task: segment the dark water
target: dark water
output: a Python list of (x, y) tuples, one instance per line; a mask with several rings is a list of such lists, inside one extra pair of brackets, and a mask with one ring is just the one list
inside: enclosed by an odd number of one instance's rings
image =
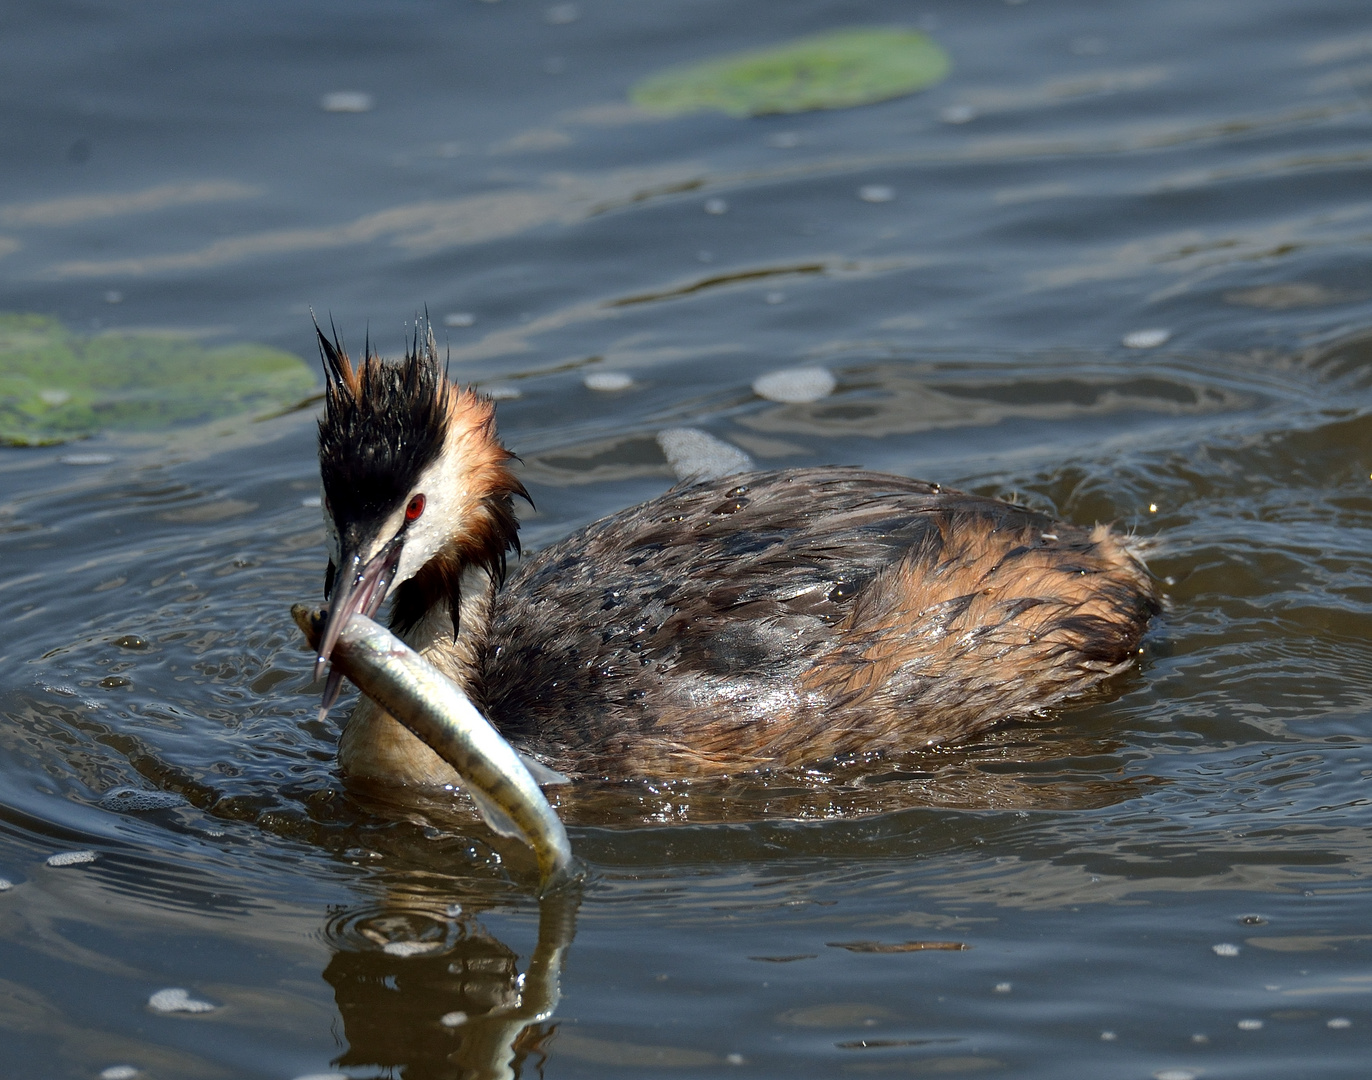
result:
[[(461, 375), (505, 393), (500, 421), (539, 508), (524, 530), (534, 548), (672, 483), (656, 432), (699, 427), (769, 465), (856, 463), (1021, 499), (1079, 521), (1112, 520), (1144, 537), (1170, 600), (1137, 670), (1079, 708), (922, 758), (701, 786), (629, 785), (561, 794), (574, 846), (592, 871), (578, 910), (529, 900), (527, 866), (457, 806), (392, 804), (343, 792), (287, 606), (320, 592), (323, 563), (310, 413), (79, 447), (109, 464), (65, 466), (61, 450), (0, 450), (0, 878), (0, 1072), (83, 1078), (125, 1064), (150, 1077), (497, 1076), (685, 1076), (1362, 1077), (1372, 1045), (1372, 480), (1372, 14), (1359, 2), (820, 2), (337, 3), (9, 3), (0, 16), (6, 151), (0, 159), (0, 309), (55, 314), (80, 331), (154, 326), (311, 352), (308, 307), (395, 352), (417, 310), (474, 317), (443, 331)], [(954, 55), (954, 76), (927, 93), (863, 109), (780, 118), (641, 120), (621, 105), (632, 81), (666, 65), (843, 25), (893, 23), (928, 28)], [(772, 404), (749, 390), (757, 375), (802, 363), (828, 366), (839, 388), (812, 404)], [(326, 113), (320, 95), (347, 89), (375, 95), (370, 112)], [(163, 1015), (147, 1000), (168, 987), (218, 1007)], [(594, 371), (627, 372), (634, 387), (610, 394), (583, 385)], [(1124, 348), (1127, 333), (1170, 330), (1159, 347)], [(95, 861), (51, 868), (49, 855), (93, 850)], [(910, 941), (968, 946), (889, 951)]]

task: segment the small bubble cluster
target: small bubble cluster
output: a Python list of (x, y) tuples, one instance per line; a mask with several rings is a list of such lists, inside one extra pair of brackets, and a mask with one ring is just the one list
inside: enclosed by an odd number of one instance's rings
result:
[(161, 1013), (185, 1013), (196, 1014), (212, 1011), (218, 1007), (209, 1002), (189, 997), (189, 992), (183, 988), (166, 988), (152, 994), (148, 1000), (148, 1005), (153, 1011)]
[(62, 867), (85, 864), (95, 861), (98, 857), (96, 852), (91, 849), (62, 852), (53, 854), (46, 859), (46, 865), (53, 867)]

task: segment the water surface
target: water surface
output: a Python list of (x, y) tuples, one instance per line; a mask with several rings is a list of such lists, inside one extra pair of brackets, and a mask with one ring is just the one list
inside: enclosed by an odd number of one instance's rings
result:
[[(345, 792), (288, 608), (323, 586), (312, 405), (269, 419), (0, 455), (0, 878), (0, 1022), (6, 1073), (84, 1078), (124, 1064), (150, 1077), (454, 1077), (512, 1072), (523, 1077), (880, 1075), (1353, 1077), (1363, 1075), (1372, 1030), (1368, 780), (1372, 773), (1372, 230), (1372, 19), (1347, 0), (1100, 5), (1058, 0), (898, 3), (372, 3), (12, 3), (2, 39), (8, 153), (0, 163), (0, 308), (56, 315), (82, 333), (151, 328), (311, 352), (309, 309), (394, 354), (426, 306), (461, 377), (500, 393), (500, 423), (538, 508), (524, 522), (533, 549), (673, 483), (658, 432), (700, 428), (766, 466), (851, 463), (929, 479), (1136, 532), (1169, 599), (1136, 669), (1075, 708), (931, 754), (702, 785), (589, 785), (557, 797), (590, 876), (578, 905), (533, 903), (526, 859), (485, 832), (463, 803)], [(645, 119), (623, 104), (632, 82), (665, 66), (851, 24), (923, 27), (953, 55), (953, 76), (930, 91), (866, 108), (782, 117)], [(767, 402), (750, 385), (767, 371), (811, 364), (834, 372), (836, 392), (810, 404)], [(148, 998), (172, 987), (214, 1010), (158, 1013)], [(326, 112), (323, 94), (371, 94), (368, 112)], [(595, 373), (630, 376), (619, 392), (586, 387)], [(95, 860), (50, 867), (48, 856), (74, 850)]]

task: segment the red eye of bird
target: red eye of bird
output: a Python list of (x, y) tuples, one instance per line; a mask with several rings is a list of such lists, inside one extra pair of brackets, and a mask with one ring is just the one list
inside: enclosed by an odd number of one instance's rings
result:
[(416, 494), (409, 502), (406, 508), (405, 515), (406, 521), (411, 522), (416, 520), (423, 514), (425, 507), (425, 496), (422, 494)]

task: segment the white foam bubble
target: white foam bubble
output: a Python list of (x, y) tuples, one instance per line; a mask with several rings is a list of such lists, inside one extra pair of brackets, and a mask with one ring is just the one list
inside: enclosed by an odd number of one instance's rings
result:
[(993, 989), (995, 993), (1009, 993), (1012, 989), (1012, 984), (1009, 982), (1002, 982), (995, 985)]
[(1239, 955), (1240, 951), (1239, 946), (1229, 943), (1220, 943), (1212, 946), (1212, 950), (1217, 956), (1226, 957), (1234, 957)]
[(1351, 1020), (1341, 1017), (1338, 1017), (1329, 1019), (1326, 1023), (1327, 1028), (1338, 1030), (1346, 1029), (1352, 1026)]
[(699, 429), (693, 428), (676, 428), (660, 431), (655, 438), (678, 479), (707, 479), (725, 476), (751, 469), (755, 464), (746, 452)]
[(342, 113), (362, 113), (370, 111), (375, 107), (375, 99), (372, 94), (366, 92), (345, 90), (326, 93), (319, 100), (320, 108), (327, 112)]
[(139, 1075), (139, 1071), (135, 1066), (121, 1064), (107, 1067), (99, 1073), (100, 1080), (132, 1080)]
[(865, 185), (858, 190), (858, 197), (863, 201), (870, 203), (883, 203), (893, 201), (896, 193), (892, 187), (884, 185)]
[(300, 505), (304, 508), (320, 508), (322, 504), (321, 496), (309, 496), (301, 499)]
[(757, 395), (769, 400), (785, 403), (804, 403), (819, 400), (832, 394), (837, 384), (835, 376), (826, 367), (806, 367), (782, 369), (765, 374), (753, 381), (752, 388)]
[(408, 957), (427, 954), (440, 950), (443, 946), (443, 942), (427, 941), (390, 941), (383, 946), (383, 952), (389, 955), (404, 957)]
[(600, 371), (587, 374), (583, 379), (583, 383), (588, 389), (604, 392), (620, 391), (633, 386), (634, 380), (627, 373), (612, 371)]
[(458, 328), (463, 327), (469, 327), (475, 324), (475, 317), (472, 313), (464, 312), (455, 312), (444, 315), (443, 322), (445, 326)]
[(440, 1019), (440, 1023), (447, 1027), (457, 1027), (466, 1023), (469, 1018), (467, 1013), (460, 1011), (452, 1011), (443, 1015)]
[(1195, 1080), (1198, 1074), (1192, 1071), (1184, 1069), (1165, 1069), (1153, 1073), (1154, 1080)]
[(90, 466), (105, 465), (113, 463), (115, 459), (113, 455), (102, 453), (73, 453), (59, 457), (59, 463), (74, 466)]
[(1162, 328), (1146, 328), (1127, 333), (1121, 340), (1125, 347), (1133, 349), (1148, 349), (1158, 347), (1166, 343), (1172, 336), (1169, 330)]
[(191, 998), (185, 988), (166, 988), (151, 995), (148, 1000), (148, 1006), (156, 1012), (165, 1013), (181, 1012), (194, 1014), (212, 1011), (218, 1007), (213, 1004), (202, 1000)]
[(1237, 1027), (1241, 1030), (1250, 1031), (1259, 1030), (1265, 1025), (1262, 1019), (1247, 1018), (1237, 1021)]
[(98, 857), (96, 851), (86, 849), (56, 853), (47, 858), (46, 864), (51, 867), (63, 867), (88, 863), (95, 861)]

